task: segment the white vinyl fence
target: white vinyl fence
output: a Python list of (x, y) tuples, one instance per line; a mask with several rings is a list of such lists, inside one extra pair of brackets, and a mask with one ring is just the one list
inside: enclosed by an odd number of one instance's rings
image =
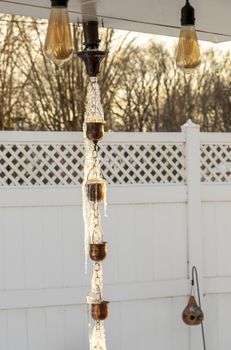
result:
[[(205, 319), (207, 350), (230, 350), (231, 344), (230, 318), (231, 308), (231, 134), (200, 133), (198, 127), (190, 122), (179, 133), (108, 133), (100, 148), (104, 176), (109, 183), (108, 196), (108, 217), (103, 218), (105, 238), (109, 243), (109, 255), (104, 265), (105, 277), (105, 299), (110, 301), (110, 314), (106, 324), (108, 350), (141, 350), (145, 348), (159, 350), (202, 350), (200, 327), (189, 328), (181, 321), (181, 313), (186, 304), (191, 266), (196, 265), (199, 273)], [(88, 333), (85, 298), (90, 288), (90, 275), (84, 275), (84, 256), (81, 184), (83, 175), (83, 150), (81, 133), (0, 132), (0, 350), (88, 350)]]

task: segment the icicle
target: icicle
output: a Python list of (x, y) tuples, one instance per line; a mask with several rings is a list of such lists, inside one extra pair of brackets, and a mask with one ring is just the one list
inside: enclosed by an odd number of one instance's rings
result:
[(105, 190), (104, 205), (104, 216), (107, 217), (107, 186), (105, 186)]

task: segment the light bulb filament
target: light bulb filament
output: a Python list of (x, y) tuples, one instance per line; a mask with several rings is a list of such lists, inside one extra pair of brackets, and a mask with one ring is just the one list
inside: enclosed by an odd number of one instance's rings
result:
[(62, 7), (56, 8), (52, 8), (49, 20), (47, 33), (45, 42), (44, 51), (45, 55), (51, 60), (58, 65), (61, 65), (67, 61), (71, 59), (74, 49), (71, 32), (69, 20), (68, 12), (66, 7)]
[(201, 62), (200, 55), (200, 50), (197, 39), (195, 28), (194, 26), (182, 26), (177, 50), (176, 61), (177, 66), (186, 73), (189, 73), (195, 69), (199, 66)]

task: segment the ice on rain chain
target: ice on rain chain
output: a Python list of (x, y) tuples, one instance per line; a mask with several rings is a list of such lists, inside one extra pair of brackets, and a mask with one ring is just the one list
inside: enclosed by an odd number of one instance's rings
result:
[(107, 251), (107, 243), (103, 239), (103, 233), (100, 220), (100, 216), (99, 203), (103, 201), (106, 206), (106, 181), (102, 178), (98, 150), (99, 152), (98, 142), (103, 138), (104, 132), (104, 115), (101, 103), (99, 86), (96, 77), (91, 77), (88, 87), (87, 94), (87, 100), (84, 124), (83, 128), (84, 138), (84, 154), (85, 158), (83, 190), (83, 207), (85, 226), (85, 250), (86, 270), (88, 253), (93, 261), (93, 274), (91, 284), (91, 291), (87, 298), (87, 302), (91, 308), (91, 316), (94, 323), (89, 320), (89, 334), (90, 350), (106, 350), (104, 322), (108, 314), (108, 302), (103, 300), (103, 274), (101, 261), (106, 257)]
[(100, 217), (100, 203), (104, 202), (104, 209), (106, 206), (106, 182), (103, 178), (101, 171), (99, 156), (99, 148), (98, 144), (104, 135), (104, 115), (100, 95), (100, 90), (97, 79), (100, 68), (100, 63), (107, 54), (107, 51), (102, 51), (98, 50), (100, 40), (98, 36), (98, 25), (97, 21), (89, 21), (83, 23), (83, 29), (85, 42), (84, 43), (85, 49), (76, 54), (82, 59), (86, 66), (87, 73), (90, 79), (87, 92), (87, 98), (85, 115), (83, 128), (84, 140), (84, 155), (85, 159), (84, 168), (83, 195), (83, 211), (85, 227), (85, 266), (87, 272), (87, 263), (88, 253), (93, 263), (93, 273), (91, 283), (91, 290), (87, 298), (89, 321), (89, 336), (90, 350), (106, 350), (104, 322), (108, 315), (108, 302), (103, 299), (103, 277), (102, 262), (105, 258), (107, 254), (107, 242), (104, 242), (103, 233)]
[(83, 207), (85, 226), (85, 256), (86, 270), (87, 268), (87, 260), (89, 245), (90, 243), (90, 255), (92, 260), (96, 260), (98, 254), (102, 254), (103, 250), (106, 251), (106, 245), (103, 241), (103, 234), (100, 222), (99, 202), (103, 201), (106, 208), (106, 182), (102, 177), (98, 154), (98, 140), (102, 139), (104, 132), (104, 116), (100, 98), (100, 92), (97, 78), (90, 78), (87, 93), (87, 100), (84, 124), (83, 126), (84, 140), (84, 155), (85, 159), (84, 168), (83, 197)]

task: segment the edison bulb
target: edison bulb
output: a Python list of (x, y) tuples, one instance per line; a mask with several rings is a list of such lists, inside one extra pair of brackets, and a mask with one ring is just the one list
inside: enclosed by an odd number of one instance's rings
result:
[(44, 52), (47, 57), (57, 65), (60, 66), (66, 62), (71, 59), (74, 49), (72, 38), (70, 25), (68, 11), (67, 7), (63, 7), (52, 7), (51, 10), (46, 37), (44, 49)]
[(194, 25), (189, 25), (191, 26), (182, 26), (178, 45), (176, 59), (176, 63), (179, 68), (186, 73), (190, 73), (196, 69), (197, 68), (198, 68), (201, 62), (200, 55), (200, 50)]

